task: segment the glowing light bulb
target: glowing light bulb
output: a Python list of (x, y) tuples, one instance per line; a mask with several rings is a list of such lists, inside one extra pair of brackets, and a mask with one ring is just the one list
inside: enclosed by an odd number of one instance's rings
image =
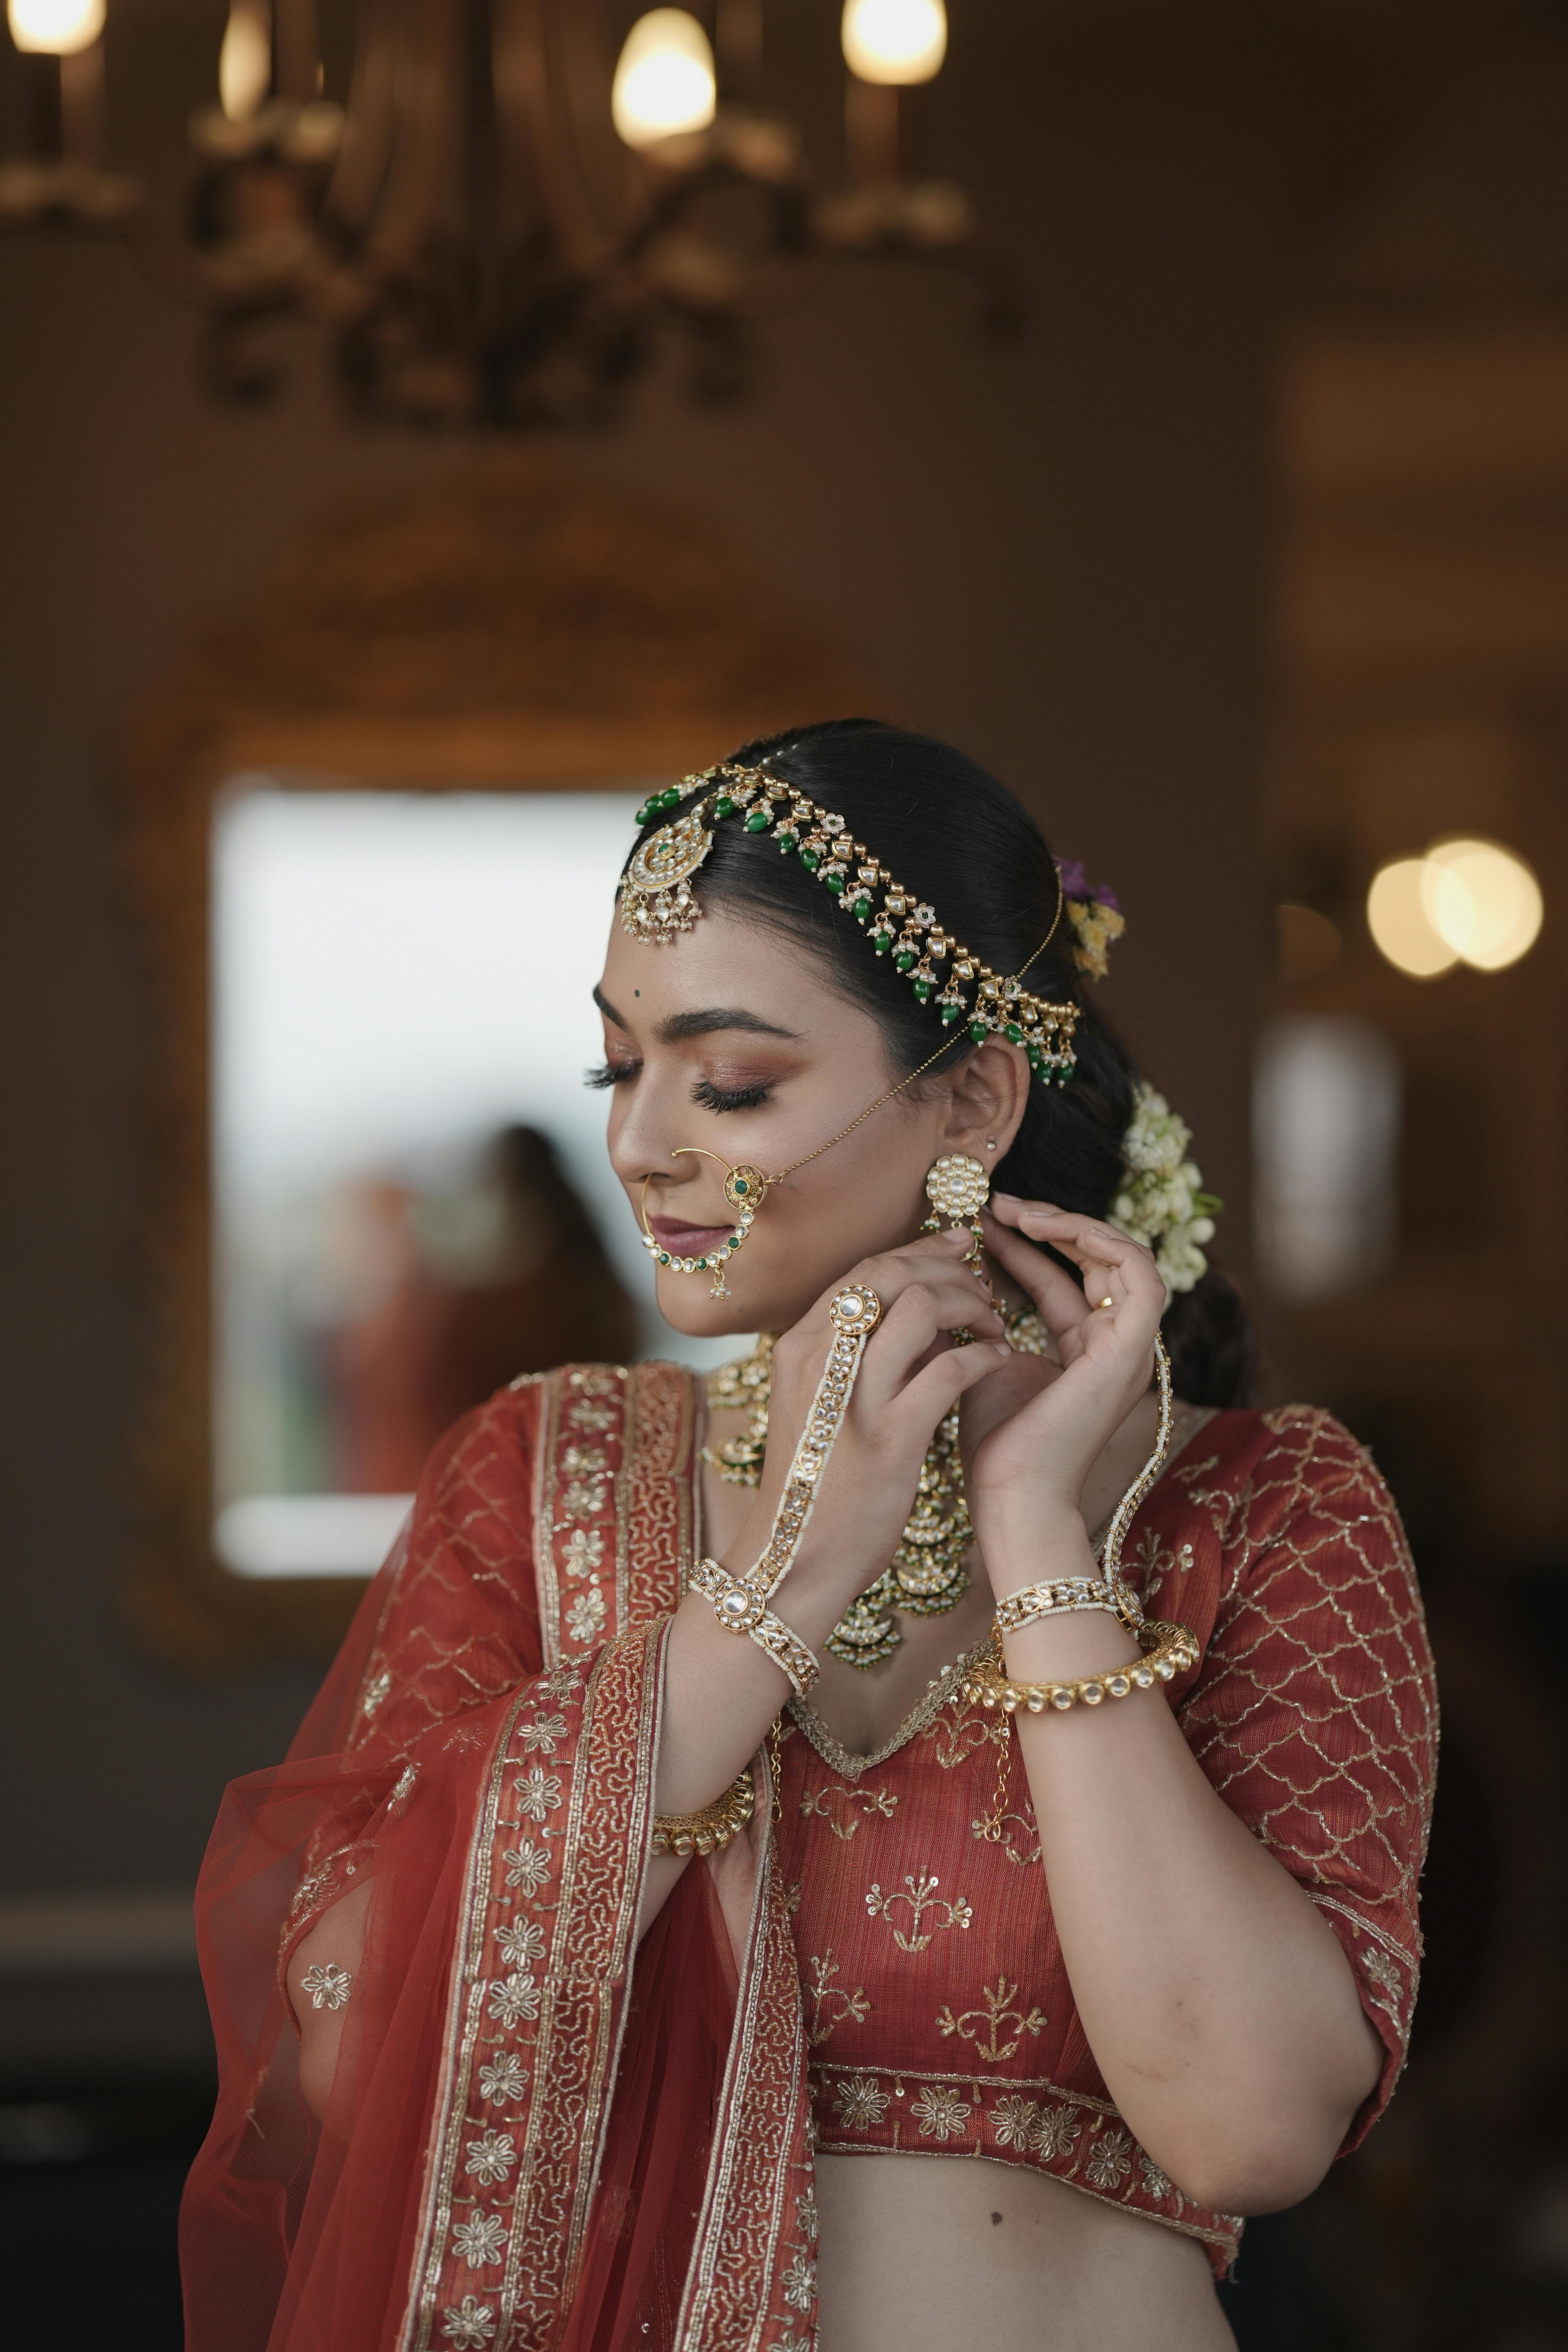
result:
[(250, 121), (267, 96), (272, 79), (271, 13), (265, 0), (233, 0), (220, 53), (218, 74), (219, 98), (224, 115), (234, 123)]
[(668, 137), (701, 129), (712, 121), (717, 100), (712, 50), (702, 26), (686, 10), (657, 7), (638, 19), (628, 34), (616, 68), (612, 92), (612, 118), (620, 139), (634, 148), (647, 148)]
[(947, 42), (947, 20), (943, 0), (846, 0), (842, 21), (842, 47), (848, 68), (860, 80), (886, 84), (916, 84), (933, 79), (943, 62)]
[(1386, 960), (1411, 977), (1432, 978), (1452, 968), (1458, 955), (1435, 926), (1423, 902), (1426, 860), (1408, 857), (1385, 865), (1373, 877), (1367, 896), (1367, 920), (1374, 942)]
[(1423, 865), (1422, 906), (1428, 921), (1456, 955), (1479, 971), (1499, 971), (1521, 959), (1535, 942), (1543, 919), (1543, 898), (1533, 872), (1522, 859), (1499, 843), (1467, 835), (1439, 842), (1430, 846)]
[(19, 51), (72, 56), (90, 47), (102, 32), (105, 14), (104, 0), (7, 0), (7, 16), (12, 37)]

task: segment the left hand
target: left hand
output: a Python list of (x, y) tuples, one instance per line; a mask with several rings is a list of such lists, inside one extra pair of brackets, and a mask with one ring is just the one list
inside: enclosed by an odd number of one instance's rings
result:
[[(1167, 1297), (1151, 1252), (1096, 1219), (1005, 1195), (994, 1196), (984, 1220), (985, 1246), (996, 1262), (1033, 1301), (1053, 1337), (1061, 1363), (1019, 1354), (965, 1394), (960, 1411), (966, 1492), (983, 1553), (996, 1552), (1079, 1512), (1084, 1486), (1103, 1448), (1148, 1389), (1154, 1367), (1153, 1348)], [(1047, 1244), (1083, 1269), (1083, 1290), (1037, 1246)]]

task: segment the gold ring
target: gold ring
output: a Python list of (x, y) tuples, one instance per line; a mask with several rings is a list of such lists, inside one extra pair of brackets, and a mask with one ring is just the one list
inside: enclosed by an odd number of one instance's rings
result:
[(1113, 1307), (1115, 1302), (1110, 1296), (1107, 1295), (1098, 1302), (1098, 1307), (1101, 1309), (1109, 1309)]

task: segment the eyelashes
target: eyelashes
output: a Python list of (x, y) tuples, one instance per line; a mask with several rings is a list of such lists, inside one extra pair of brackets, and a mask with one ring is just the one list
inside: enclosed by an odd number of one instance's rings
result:
[[(736, 1112), (760, 1107), (770, 1098), (770, 1087), (766, 1081), (734, 1089), (724, 1089), (701, 1077), (692, 1087), (692, 1099), (699, 1106), (717, 1113)], [(593, 1090), (608, 1090), (639, 1076), (643, 1066), (640, 1061), (631, 1060), (618, 1063), (605, 1062), (589, 1068), (584, 1075), (584, 1083)]]
[(731, 1112), (758, 1108), (768, 1100), (770, 1089), (765, 1081), (732, 1090), (721, 1089), (706, 1078), (700, 1078), (692, 1087), (692, 1099), (700, 1106), (715, 1112)]

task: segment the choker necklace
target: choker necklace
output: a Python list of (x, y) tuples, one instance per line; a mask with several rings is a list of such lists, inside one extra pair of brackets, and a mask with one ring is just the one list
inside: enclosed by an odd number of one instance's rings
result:
[[(892, 1655), (903, 1641), (895, 1615), (937, 1616), (952, 1611), (972, 1581), (965, 1559), (973, 1537), (963, 1482), (958, 1414), (955, 1410), (938, 1425), (921, 1465), (914, 1504), (901, 1539), (888, 1567), (845, 1612), (826, 1641), (828, 1652), (857, 1669), (868, 1670)], [(765, 1457), (774, 1334), (763, 1333), (749, 1355), (721, 1368), (708, 1379), (707, 1398), (710, 1410), (744, 1410), (752, 1416), (744, 1432), (717, 1447), (703, 1446), (701, 1457), (726, 1482), (756, 1489)], [(1017, 1352), (1045, 1353), (1049, 1337), (1037, 1311), (1030, 1307), (1004, 1318), (1007, 1339)]]

